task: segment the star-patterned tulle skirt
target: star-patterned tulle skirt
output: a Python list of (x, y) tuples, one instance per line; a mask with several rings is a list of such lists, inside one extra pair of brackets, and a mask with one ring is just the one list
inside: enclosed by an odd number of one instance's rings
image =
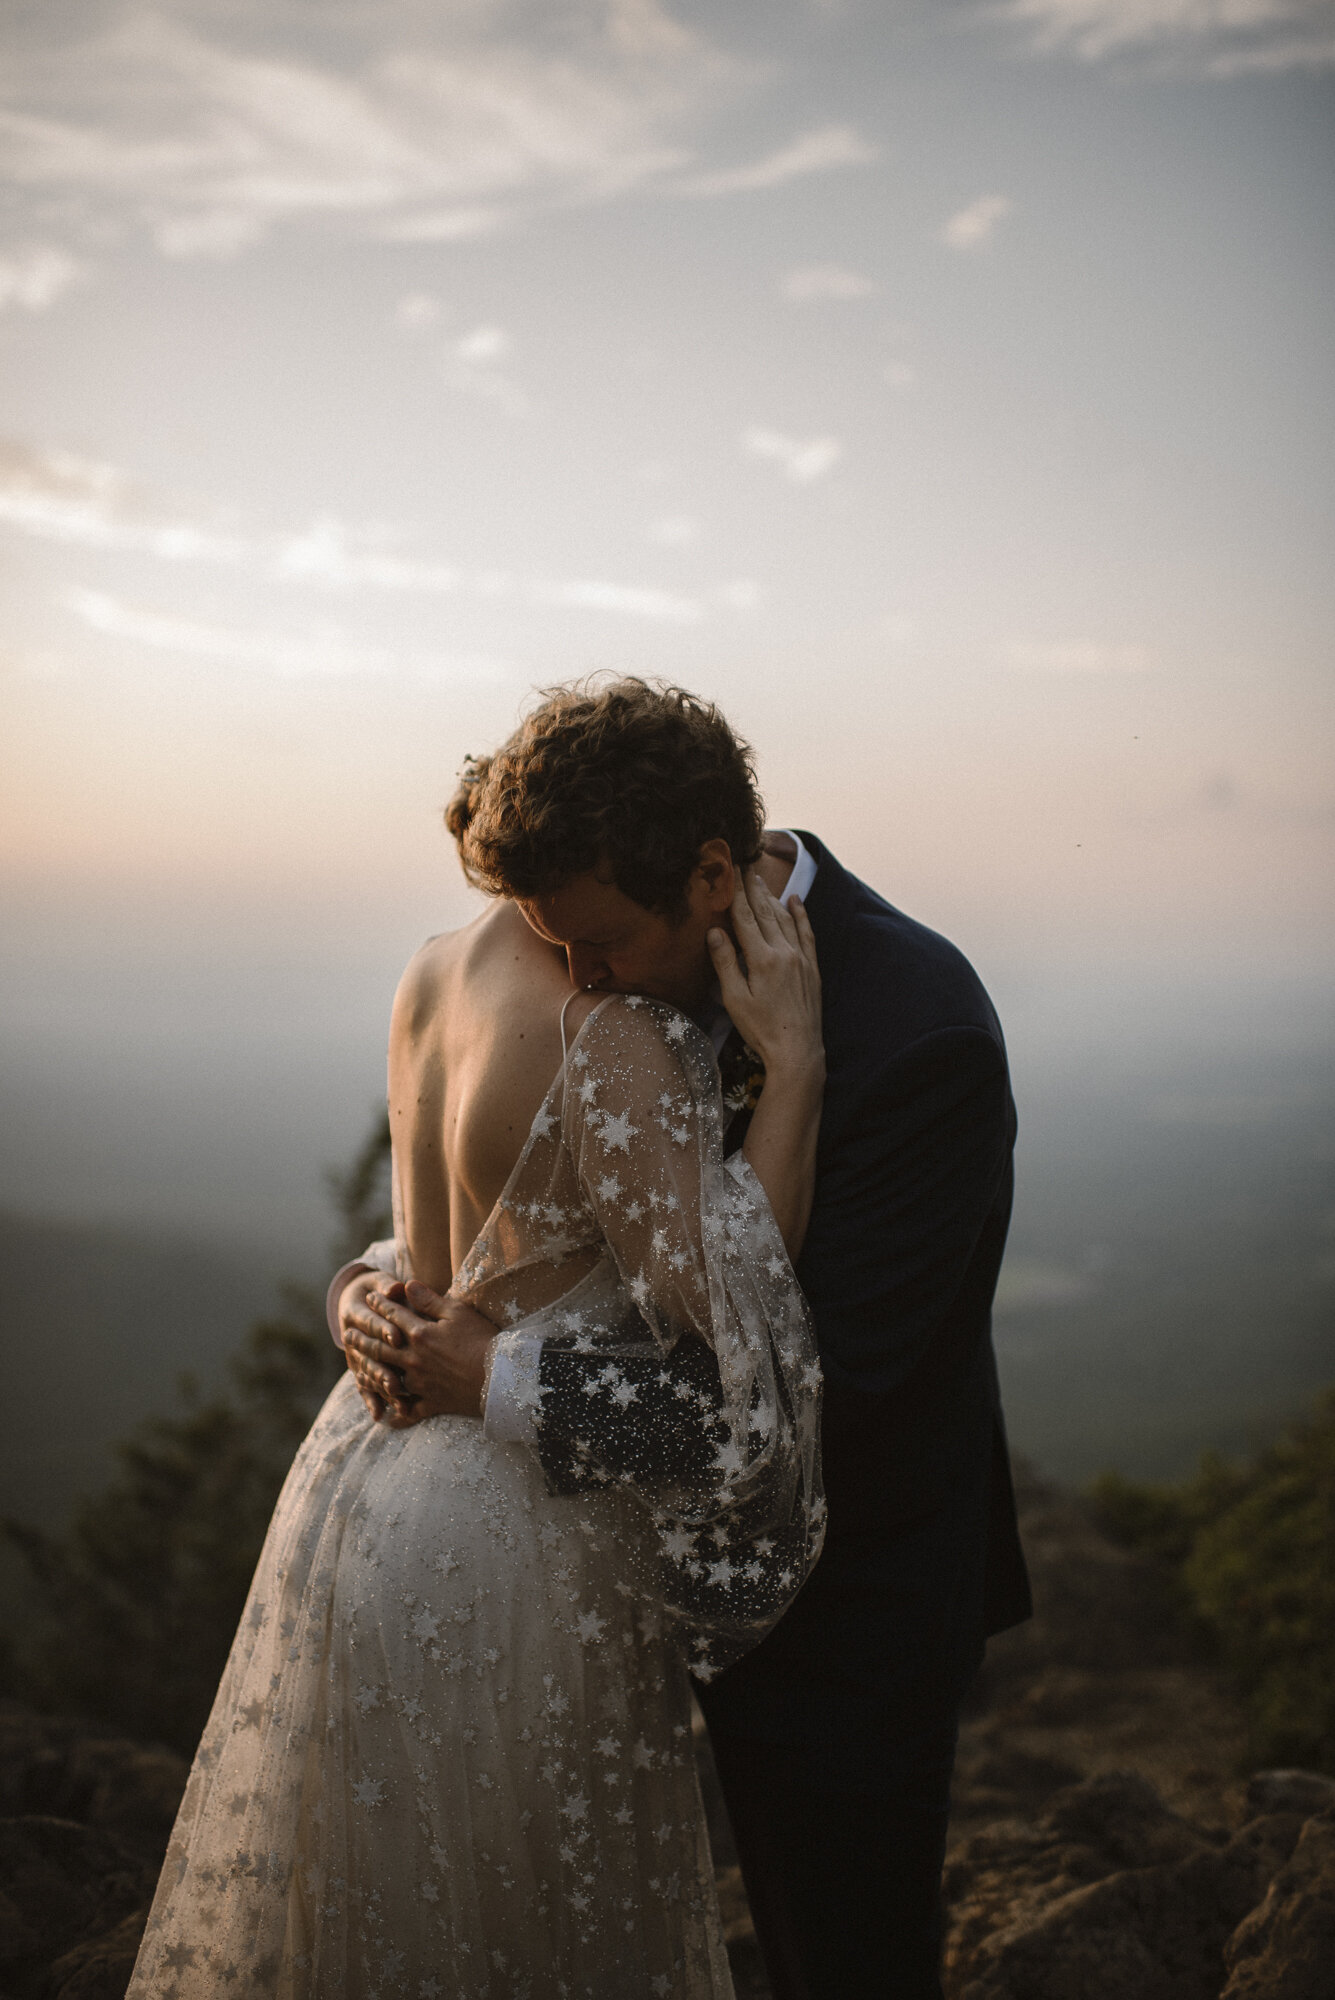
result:
[[(590, 1014), (538, 1115), (514, 1172), (451, 1287), (490, 1316), (534, 1427), (532, 1445), (490, 1441), (475, 1418), (433, 1418), (406, 1432), (374, 1425), (345, 1377), (306, 1438), (279, 1501), (242, 1623), (188, 1785), (129, 1995), (136, 2000), (537, 2000), (722, 2000), (731, 1993), (690, 1740), (687, 1661), (707, 1678), (759, 1641), (791, 1601), (820, 1550), (819, 1371), (808, 1314), (763, 1190), (745, 1161), (722, 1161), (719, 1075), (706, 1039), (671, 1007), (615, 995)], [(407, 1276), (411, 1254), (399, 1228), (393, 1268)], [(564, 1389), (543, 1379), (560, 1362)]]
[(687, 1676), (652, 1607), (627, 1586), (627, 1541), (646, 1534), (639, 1512), (617, 1493), (552, 1496), (527, 1448), (488, 1442), (475, 1420), (439, 1418), (399, 1433), (372, 1425), (348, 1377), (332, 1392), (287, 1481), (179, 1818), (130, 1993), (133, 2000), (211, 2000), (227, 1994), (336, 2000), (615, 2000), (631, 1996), (731, 1996), (692, 1749)]

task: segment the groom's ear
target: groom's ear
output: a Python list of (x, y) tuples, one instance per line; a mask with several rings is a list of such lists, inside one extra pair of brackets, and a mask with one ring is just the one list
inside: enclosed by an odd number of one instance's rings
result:
[(697, 863), (697, 874), (703, 882), (705, 893), (705, 907), (711, 913), (721, 915), (731, 907), (739, 882), (728, 842), (720, 837), (703, 843)]

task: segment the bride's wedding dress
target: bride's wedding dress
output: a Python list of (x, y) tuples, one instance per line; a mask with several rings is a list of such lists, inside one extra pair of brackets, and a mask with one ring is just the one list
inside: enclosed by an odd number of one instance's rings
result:
[[(740, 1155), (723, 1163), (717, 1071), (706, 1038), (671, 1007), (618, 995), (599, 1004), (574, 1041), (502, 1196), (452, 1286), (504, 1327), (497, 1349), (540, 1414), (537, 1345), (546, 1338), (598, 1353), (628, 1420), (615, 1470), (601, 1462), (598, 1440), (567, 1426), (568, 1476), (548, 1478), (532, 1448), (489, 1440), (477, 1419), (437, 1417), (400, 1432), (371, 1422), (348, 1375), (331, 1393), (288, 1475), (181, 1809), (130, 1991), (130, 2000), (295, 1996), (309, 2000), (603, 2000), (731, 1995), (691, 1744), (687, 1663), (708, 1676), (755, 1642), (789, 1603), (819, 1551), (818, 1372), (807, 1312), (762, 1188)], [(713, 1349), (718, 1372), (661, 1367), (674, 1343), (696, 1337)], [(410, 1270), (400, 1226), (396, 1269)]]

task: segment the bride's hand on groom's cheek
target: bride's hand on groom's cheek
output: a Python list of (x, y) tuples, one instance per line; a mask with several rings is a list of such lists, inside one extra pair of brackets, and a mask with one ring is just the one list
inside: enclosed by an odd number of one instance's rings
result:
[(373, 1400), (383, 1404), (383, 1420), (393, 1428), (407, 1427), (429, 1416), (448, 1414), (480, 1416), (487, 1358), (497, 1329), (485, 1316), (460, 1300), (438, 1294), (416, 1281), (383, 1285), (345, 1312), (344, 1338), (361, 1391), (374, 1417)]

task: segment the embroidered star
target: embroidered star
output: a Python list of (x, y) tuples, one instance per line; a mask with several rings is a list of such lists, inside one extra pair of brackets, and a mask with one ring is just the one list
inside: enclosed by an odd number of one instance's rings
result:
[(744, 1464), (743, 1454), (734, 1441), (730, 1440), (718, 1447), (714, 1463), (716, 1469), (728, 1477), (742, 1471)]
[(632, 1125), (628, 1111), (615, 1115), (604, 1114), (601, 1130), (602, 1142), (607, 1150), (621, 1150), (629, 1155), (631, 1139), (638, 1135), (638, 1129)]
[(616, 1202), (621, 1194), (621, 1185), (618, 1178), (614, 1175), (608, 1175), (600, 1181), (597, 1191), (600, 1200), (608, 1202)]

